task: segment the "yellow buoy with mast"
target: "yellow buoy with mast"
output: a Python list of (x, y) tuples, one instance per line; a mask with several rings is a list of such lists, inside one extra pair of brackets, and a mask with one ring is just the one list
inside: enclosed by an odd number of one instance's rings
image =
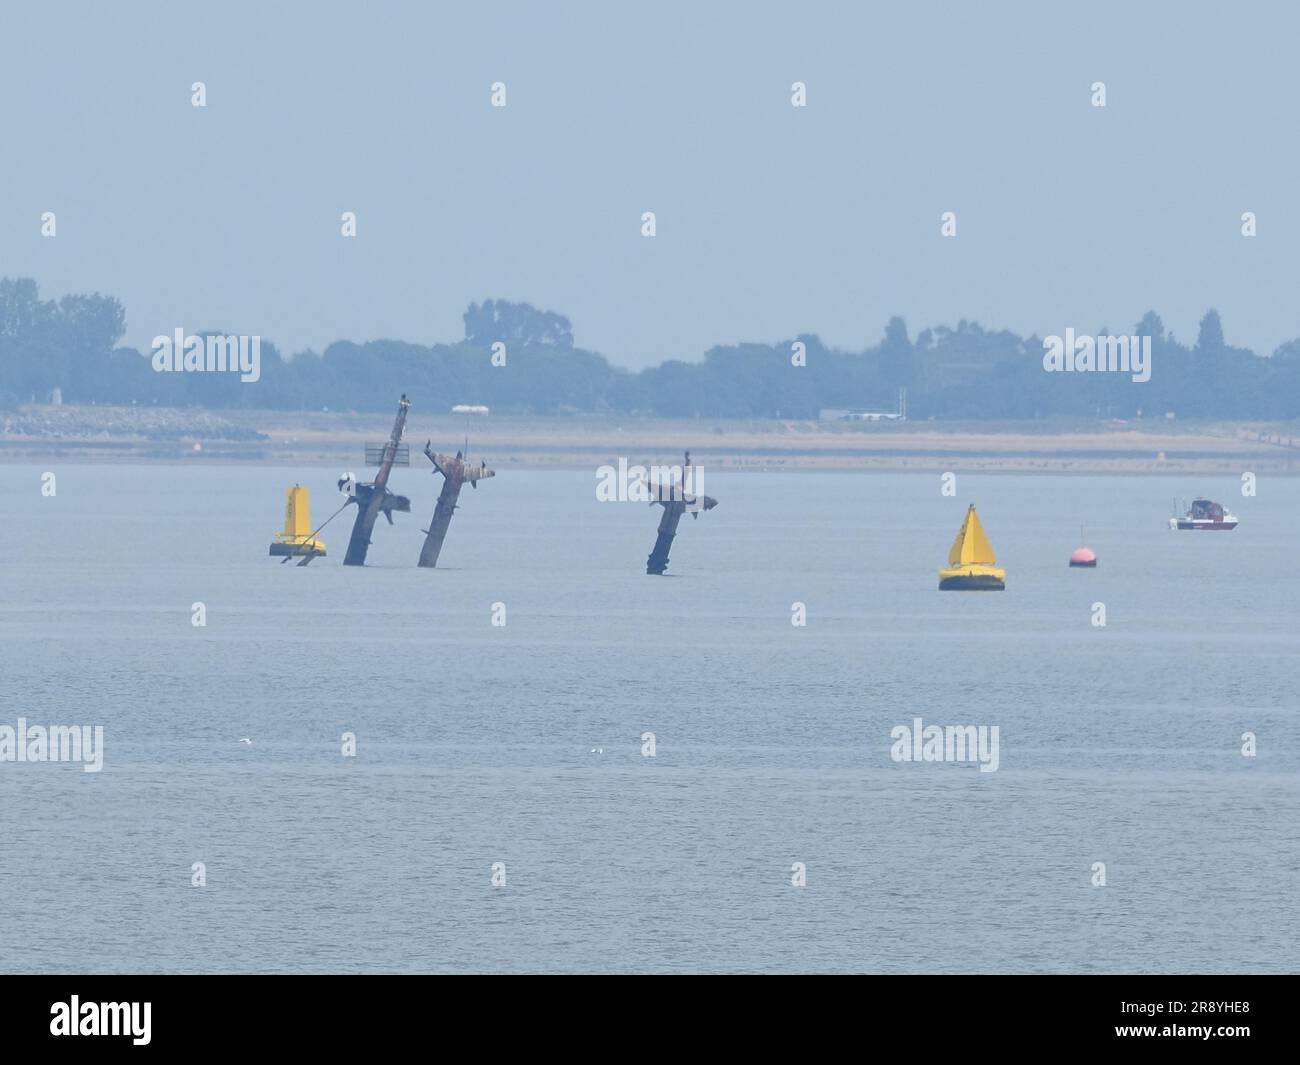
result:
[(996, 555), (978, 518), (974, 504), (971, 504), (949, 554), (948, 567), (939, 571), (939, 590), (1005, 590), (1005, 570), (996, 567)]
[(287, 489), (284, 529), (270, 546), (269, 555), (276, 557), (306, 556), (304, 561), (326, 554), (325, 544), (316, 536), (311, 524), (309, 490), (305, 487), (296, 485)]

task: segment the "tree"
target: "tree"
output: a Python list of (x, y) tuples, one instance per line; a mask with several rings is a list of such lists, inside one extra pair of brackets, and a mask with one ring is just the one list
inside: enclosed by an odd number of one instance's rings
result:
[(884, 384), (893, 389), (910, 386), (915, 375), (915, 368), (913, 347), (908, 337), (907, 329), (904, 319), (898, 316), (892, 316), (887, 325), (884, 338), (879, 349), (881, 374)]
[(1164, 329), (1162, 321), (1158, 314), (1153, 310), (1149, 310), (1135, 327), (1136, 335), (1141, 336), (1151, 336), (1153, 346), (1159, 344), (1164, 338)]
[[(267, 339), (261, 345), (261, 379), (248, 385), (230, 373), (154, 373), (148, 354), (118, 347), (126, 315), (117, 299), (97, 294), (74, 294), (43, 301), (35, 280), (0, 278), (0, 407), (44, 399), (57, 386), (69, 402), (281, 409), (346, 409), (389, 412), (395, 395), (407, 390), (427, 411), (457, 403), (482, 403), (502, 412), (557, 414), (573, 411), (651, 412), (668, 417), (816, 417), (819, 408), (892, 406), (901, 387), (908, 388), (908, 409), (913, 417), (986, 419), (1129, 414), (1139, 407), (1156, 414), (1172, 409), (1181, 417), (1288, 418), (1300, 417), (1300, 339), (1283, 344), (1269, 360), (1225, 343), (1219, 314), (1211, 309), (1202, 320), (1195, 349), (1180, 345), (1153, 310), (1146, 313), (1134, 331), (1152, 340), (1152, 380), (1140, 384), (1121, 373), (1059, 374), (1043, 372), (1041, 339), (985, 329), (970, 320), (920, 331), (914, 343), (901, 316), (890, 319), (878, 346), (856, 351), (830, 349), (813, 334), (800, 334), (807, 361), (791, 362), (793, 340), (717, 346), (700, 361), (671, 361), (635, 373), (612, 366), (600, 354), (575, 348), (568, 318), (521, 303), (491, 300), (470, 305), (464, 314), (466, 342), (428, 346), (388, 339), (332, 345), (283, 359)], [(487, 350), (499, 340), (508, 346), (508, 373), (492, 365)]]
[(573, 341), (571, 322), (565, 317), (553, 312), (542, 312), (526, 303), (488, 300), (481, 305), (473, 302), (464, 314), (466, 344), (489, 349), (493, 343), (504, 342), (507, 346), (536, 347), (562, 351), (572, 351)]
[(1200, 321), (1196, 349), (1199, 354), (1206, 355), (1212, 355), (1221, 352), (1225, 346), (1223, 331), (1219, 314), (1215, 309), (1209, 309)]

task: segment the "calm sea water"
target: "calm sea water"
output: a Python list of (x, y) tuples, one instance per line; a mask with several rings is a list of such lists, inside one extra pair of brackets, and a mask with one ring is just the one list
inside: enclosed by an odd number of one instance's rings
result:
[[(106, 767), (0, 763), (0, 971), (1296, 971), (1300, 938), (1300, 736), (1296, 696), (1300, 481), (1266, 479), (1245, 499), (1235, 478), (959, 476), (956, 498), (940, 496), (938, 475), (708, 474), (720, 508), (682, 524), (666, 579), (643, 575), (659, 510), (595, 501), (593, 473), (508, 471), (463, 496), (437, 571), (414, 568), (440, 481), (414, 468), (393, 475), (415, 510), (378, 527), (366, 570), (341, 567), (351, 511), (324, 531), (331, 556), (302, 569), (267, 557), (289, 483), (310, 485), (317, 522), (338, 506), (331, 469), (0, 465), (0, 723), (103, 724)], [(926, 723), (999, 725), (1001, 768), (892, 762), (890, 729), (920, 716)], [(936, 573), (971, 500), (1009, 572), (1005, 594), (938, 593)], [(1233, 534), (1170, 533), (1171, 498), (1200, 493), (1225, 501), (1243, 521)], [(1093, 573), (1066, 568), (1083, 524), (1101, 563)], [(41, 497), (42, 470), (57, 472), (57, 496)], [(340, 756), (343, 732), (356, 733), (357, 757)], [(1256, 758), (1241, 756), (1243, 732), (1258, 735)], [(792, 603), (806, 603), (807, 627), (791, 626)], [(207, 887), (191, 887), (192, 863), (205, 863)], [(807, 887), (791, 886), (794, 862), (806, 864)], [(1092, 886), (1093, 863), (1106, 863), (1107, 886)], [(206, 604), (207, 626), (191, 625), (193, 603)], [(656, 734), (656, 757), (641, 756), (645, 731)], [(1094, 628), (1092, 604), (1105, 603), (1107, 626)], [(493, 603), (505, 603), (506, 626), (492, 626)]]

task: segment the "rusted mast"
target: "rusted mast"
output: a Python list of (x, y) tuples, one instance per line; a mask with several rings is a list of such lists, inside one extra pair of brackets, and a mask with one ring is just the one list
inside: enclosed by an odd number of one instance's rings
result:
[[(380, 512), (384, 513), (391, 526), (393, 511), (410, 512), (409, 498), (392, 494), (386, 487), (392, 465), (397, 455), (410, 403), (403, 393), (390, 438), (384, 449), (374, 482), (356, 485), (349, 501), (357, 503), (358, 511), (343, 565), (364, 566), (374, 524)], [(338, 485), (343, 490), (347, 482), (343, 479)]]
[(418, 567), (435, 568), (462, 487), (467, 481), (474, 489), (478, 480), (495, 476), (495, 472), (487, 468), (481, 460), (477, 466), (467, 464), (462, 452), (458, 451), (454, 457), (432, 452), (431, 441), (426, 443), (424, 453), (434, 465), (436, 472), (442, 473), (444, 481), (418, 562)]
[(682, 515), (689, 510), (693, 518), (698, 518), (700, 510), (710, 510), (717, 506), (717, 500), (706, 495), (692, 495), (685, 492), (685, 471), (691, 468), (689, 451), (686, 451), (681, 481), (672, 480), (667, 484), (650, 485), (653, 497), (649, 505), (663, 505), (664, 512), (659, 523), (655, 545), (647, 560), (646, 574), (651, 575), (662, 575), (666, 570), (669, 559), (669, 552)]

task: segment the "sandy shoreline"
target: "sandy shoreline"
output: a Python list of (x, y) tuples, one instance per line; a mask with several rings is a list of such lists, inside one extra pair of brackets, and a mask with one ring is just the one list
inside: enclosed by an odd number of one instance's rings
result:
[[(498, 468), (592, 468), (624, 458), (631, 464), (677, 462), (688, 448), (695, 460), (714, 468), (734, 470), (957, 471), (1118, 474), (1267, 472), (1274, 475), (1300, 474), (1300, 427), (1255, 424), (1092, 423), (843, 423), (779, 421), (658, 420), (607, 416), (526, 417), (425, 414), (413, 407), (405, 436), (413, 467), (426, 462), (420, 454), (427, 439), (440, 451), (459, 447), (469, 433), (471, 451)], [(0, 462), (64, 461), (75, 462), (251, 463), (356, 468), (362, 466), (365, 444), (383, 442), (391, 427), (392, 415), (379, 413), (145, 410), (130, 408), (30, 407), (0, 414)]]

